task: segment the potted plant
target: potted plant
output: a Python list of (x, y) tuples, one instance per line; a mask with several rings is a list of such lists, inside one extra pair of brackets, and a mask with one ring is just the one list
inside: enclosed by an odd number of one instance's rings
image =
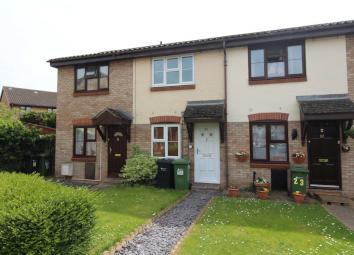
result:
[(245, 162), (248, 158), (248, 153), (245, 151), (242, 150), (235, 153), (235, 155), (236, 157), (239, 162)]
[(239, 188), (238, 188), (235, 186), (229, 186), (228, 191), (228, 196), (231, 197), (238, 197), (240, 193)]
[(305, 162), (306, 157), (304, 153), (302, 152), (296, 152), (292, 154), (292, 156), (293, 162), (297, 164), (301, 164)]
[(263, 200), (267, 200), (269, 196), (269, 189), (265, 188), (260, 188), (262, 189), (257, 190), (257, 195), (259, 199)]
[(270, 180), (269, 180), (266, 178), (262, 177), (258, 177), (255, 181), (254, 186), (255, 184), (256, 190), (258, 190), (264, 188), (268, 188), (266, 189), (270, 190)]
[(301, 204), (304, 202), (305, 194), (303, 194), (303, 193), (299, 191), (295, 191), (294, 193), (293, 191), (293, 197), (296, 203)]

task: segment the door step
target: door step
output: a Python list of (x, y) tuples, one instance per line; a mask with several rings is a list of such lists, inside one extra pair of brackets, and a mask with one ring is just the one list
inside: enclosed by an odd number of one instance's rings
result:
[(207, 190), (216, 191), (220, 191), (220, 184), (216, 184), (202, 183), (193, 183), (191, 189), (194, 190), (198, 191)]
[(342, 196), (342, 191), (340, 190), (336, 190), (320, 189), (310, 189), (312, 188), (308, 189), (308, 194), (309, 192), (310, 196), (322, 195), (335, 196)]

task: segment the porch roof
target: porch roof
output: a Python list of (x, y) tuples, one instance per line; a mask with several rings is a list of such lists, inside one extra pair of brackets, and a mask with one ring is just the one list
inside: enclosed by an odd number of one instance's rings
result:
[(300, 108), (301, 119), (304, 120), (354, 120), (354, 104), (351, 100), (347, 94), (331, 94), (329, 95), (323, 95), (301, 96), (297, 96), (296, 98), (299, 104)]
[(224, 121), (224, 100), (207, 100), (205, 101), (191, 101), (187, 102), (187, 106), (186, 108), (183, 116), (185, 120), (185, 122), (192, 122), (215, 121), (220, 122)]
[(93, 124), (97, 126), (102, 125), (102, 126), (109, 125), (131, 124), (132, 120), (132, 116), (128, 113), (119, 108), (109, 108), (107, 107), (92, 118)]

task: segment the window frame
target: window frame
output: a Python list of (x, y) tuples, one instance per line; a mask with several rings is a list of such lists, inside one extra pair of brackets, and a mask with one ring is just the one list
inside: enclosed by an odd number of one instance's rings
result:
[[(286, 121), (254, 121), (249, 123), (250, 145), (250, 162), (252, 163), (273, 164), (288, 164), (289, 162), (289, 147), (288, 126), (288, 122)], [(253, 156), (253, 134), (252, 129), (253, 125), (265, 125), (266, 127), (266, 158), (265, 160), (259, 159), (254, 159)], [(286, 161), (271, 161), (270, 158), (270, 144), (272, 143), (285, 143), (287, 147), (286, 151), (287, 153), (287, 157)], [(285, 140), (271, 140), (271, 126), (273, 125), (283, 125), (285, 130)]]
[[(290, 79), (295, 78), (306, 78), (306, 66), (305, 41), (292, 41), (290, 42), (271, 43), (256, 45), (248, 47), (248, 71), (249, 81), (272, 80)], [(284, 76), (268, 77), (268, 62), (266, 61), (268, 58), (268, 50), (272, 47), (279, 47), (283, 48), (285, 54), (284, 57)], [(302, 74), (289, 74), (288, 69), (288, 47), (295, 46), (299, 46), (297, 45), (301, 45), (302, 49)], [(251, 57), (251, 52), (254, 50), (264, 50), (264, 76), (252, 77), (252, 73), (251, 66), (252, 68)]]
[[(76, 158), (96, 158), (97, 155), (86, 155), (87, 151), (86, 153), (87, 142), (95, 142), (96, 144), (96, 154), (97, 152), (97, 134), (96, 127), (94, 126), (74, 126), (73, 129), (73, 156)], [(84, 130), (83, 149), (83, 154), (76, 154), (76, 129), (79, 128), (83, 128)], [(87, 129), (90, 128), (94, 128), (95, 130), (95, 139), (88, 139), (87, 136)]]
[[(164, 142), (165, 146), (165, 154), (163, 157), (159, 157), (155, 156), (155, 157), (160, 158), (167, 158), (176, 159), (181, 158), (181, 145), (182, 147), (181, 140), (181, 125), (179, 124), (154, 124), (152, 125), (151, 126), (151, 155), (154, 156), (153, 152), (153, 148), (154, 142)], [(178, 156), (169, 156), (168, 153), (168, 128), (170, 127), (177, 127), (178, 129), (178, 152)], [(155, 139), (154, 136), (154, 128), (158, 128), (156, 127), (162, 127), (163, 129), (164, 138), (162, 139)]]
[[(109, 91), (110, 82), (110, 67), (109, 63), (91, 63), (93, 64), (79, 65), (75, 66), (74, 75), (74, 92), (77, 93), (87, 93), (103, 91)], [(92, 67), (92, 66), (96, 67), (97, 89), (98, 90), (87, 90), (87, 80), (90, 79), (95, 78), (93, 77), (86, 77), (86, 70), (88, 67)], [(107, 83), (107, 88), (100, 88), (100, 70), (99, 70), (101, 66), (107, 66), (108, 70)], [(84, 75), (85, 85), (85, 89), (82, 90), (78, 90), (77, 87), (77, 70), (83, 68), (85, 69)]]
[[(158, 57), (153, 57), (151, 61), (151, 86), (154, 87), (165, 87), (176, 86), (191, 85), (195, 83), (195, 63), (194, 54), (185, 54), (183, 55), (174, 55)], [(182, 58), (184, 58), (185, 57), (192, 57), (192, 81), (183, 82), (182, 75), (184, 69), (182, 67)], [(154, 78), (154, 61), (156, 61), (157, 60), (163, 60), (163, 83), (155, 83)], [(168, 70), (173, 71), (179, 71), (179, 83), (167, 84), (167, 72)], [(172, 59), (177, 57), (178, 61), (178, 68), (171, 69), (167, 69), (167, 61), (168, 59)]]

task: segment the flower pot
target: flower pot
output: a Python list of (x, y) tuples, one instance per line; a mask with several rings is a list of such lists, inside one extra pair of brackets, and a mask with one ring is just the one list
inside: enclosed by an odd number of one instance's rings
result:
[(303, 164), (305, 161), (306, 157), (292, 157), (293, 162), (297, 164)]
[(228, 187), (228, 196), (231, 197), (238, 197), (240, 194), (240, 192), (238, 188), (234, 188), (230, 187), (229, 189)]
[(263, 200), (267, 200), (268, 199), (269, 191), (263, 191), (259, 190), (258, 192), (257, 190), (257, 195), (259, 199)]
[(237, 161), (242, 162), (243, 162), (247, 161), (248, 157), (247, 155), (242, 155), (244, 156), (236, 156), (237, 160)]
[(303, 194), (297, 194), (293, 193), (293, 197), (296, 203), (300, 204), (304, 203), (304, 201), (305, 195)]
[(255, 185), (257, 191), (261, 189), (266, 188), (269, 190), (270, 190), (270, 183), (257, 183), (253, 184)]

